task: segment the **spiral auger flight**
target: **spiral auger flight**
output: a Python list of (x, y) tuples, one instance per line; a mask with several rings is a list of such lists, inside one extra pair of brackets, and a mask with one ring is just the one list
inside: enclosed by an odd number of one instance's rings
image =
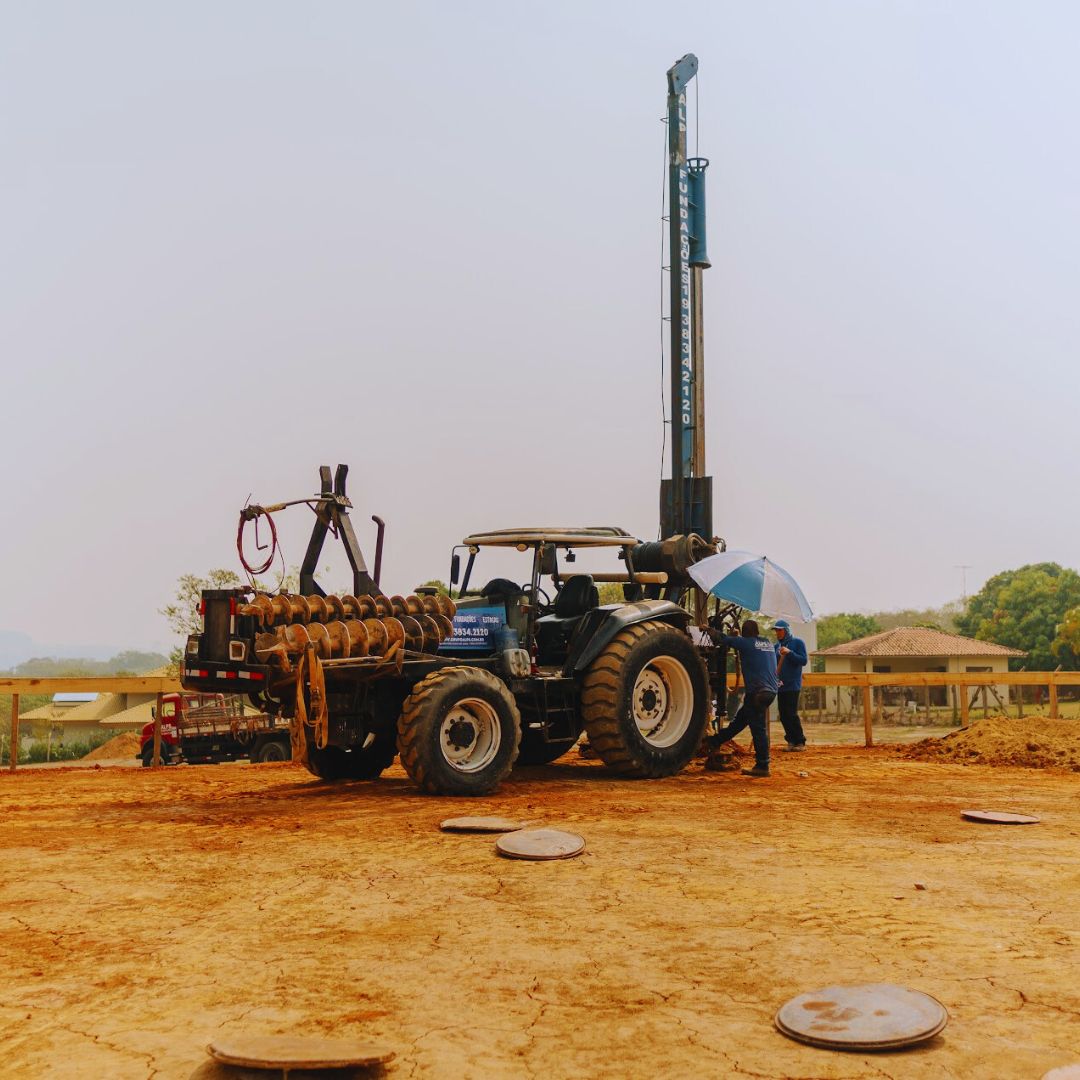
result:
[(402, 653), (435, 654), (441, 643), (451, 637), (456, 604), (446, 595), (349, 595), (307, 596), (285, 593), (273, 595), (258, 592), (249, 603), (239, 605), (238, 614), (256, 619), (255, 652), (259, 661), (289, 672), (310, 646), (320, 660), (345, 660), (367, 657), (389, 660)]

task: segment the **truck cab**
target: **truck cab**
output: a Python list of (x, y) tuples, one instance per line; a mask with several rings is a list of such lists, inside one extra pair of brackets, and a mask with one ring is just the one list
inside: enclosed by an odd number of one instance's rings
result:
[[(179, 722), (183, 709), (183, 695), (172, 693), (163, 696), (161, 706), (161, 746), (160, 750), (162, 765), (178, 761), (181, 755)], [(142, 728), (140, 735), (139, 756), (145, 768), (153, 764), (153, 744), (155, 720), (153, 719)]]

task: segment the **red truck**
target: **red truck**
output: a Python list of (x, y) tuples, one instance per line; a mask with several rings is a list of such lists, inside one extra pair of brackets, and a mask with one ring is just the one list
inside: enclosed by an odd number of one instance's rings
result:
[[(254, 763), (291, 760), (291, 749), (288, 723), (262, 713), (245, 712), (241, 697), (234, 695), (199, 693), (166, 694), (162, 699), (161, 722), (161, 758), (163, 764), (204, 764), (246, 759)], [(142, 728), (138, 755), (144, 767), (152, 766), (154, 724), (152, 720)]]

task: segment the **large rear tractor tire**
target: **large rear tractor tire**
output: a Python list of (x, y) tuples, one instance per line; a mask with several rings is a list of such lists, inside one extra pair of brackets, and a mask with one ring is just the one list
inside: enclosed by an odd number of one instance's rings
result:
[(582, 683), (581, 708), (589, 743), (608, 767), (623, 775), (642, 778), (658, 778), (676, 774), (688, 764), (701, 741), (710, 709), (707, 672), (698, 652), (687, 635), (675, 627), (656, 621), (646, 621), (620, 630), (589, 668)]
[(402, 764), (413, 781), (425, 794), (475, 796), (490, 794), (510, 772), (518, 755), (522, 727), (517, 706), (505, 683), (486, 670), (462, 665), (437, 670), (418, 683), (404, 702), (398, 725), (398, 746)]
[(559, 742), (546, 742), (538, 732), (526, 730), (522, 736), (519, 753), (516, 766), (542, 765), (550, 763), (567, 753), (576, 743), (576, 739)]
[(319, 778), (330, 781), (351, 779), (356, 780), (375, 780), (393, 762), (396, 750), (393, 738), (387, 735), (376, 736), (375, 741), (366, 749), (345, 750), (332, 745), (322, 749), (313, 746), (309, 746), (307, 767), (310, 772)]

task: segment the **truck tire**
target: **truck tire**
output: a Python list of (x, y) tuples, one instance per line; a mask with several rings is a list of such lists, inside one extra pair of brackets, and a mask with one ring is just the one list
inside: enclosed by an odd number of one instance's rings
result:
[(685, 633), (663, 622), (647, 621), (626, 627), (614, 637), (584, 674), (580, 710), (590, 744), (606, 765), (622, 775), (643, 778), (657, 778), (676, 774), (685, 767), (700, 744), (708, 717), (709, 695), (707, 672), (696, 648)]
[[(152, 767), (153, 763), (153, 743), (152, 740), (145, 744), (141, 753), (142, 767)], [(160, 747), (160, 752), (161, 764), (164, 766), (170, 763), (170, 754), (168, 745), (163, 740)]]
[(325, 748), (309, 747), (307, 767), (312, 774), (324, 780), (375, 780), (394, 760), (396, 748), (393, 738), (387, 735), (378, 737), (367, 750), (358, 749), (347, 751), (339, 747), (329, 746)]
[(267, 739), (261, 742), (257, 742), (253, 748), (250, 756), (252, 763), (275, 762), (291, 761), (291, 746), (287, 740), (275, 739)]
[(398, 746), (402, 764), (411, 779), (425, 794), (475, 796), (490, 794), (510, 772), (518, 755), (521, 736), (520, 714), (510, 691), (500, 679), (483, 669), (457, 665), (437, 670), (415, 685), (404, 703), (398, 723)]
[(522, 735), (519, 753), (516, 763), (518, 766), (541, 765), (551, 763), (569, 751), (576, 743), (576, 739), (558, 742), (546, 742), (538, 732), (526, 730)]

